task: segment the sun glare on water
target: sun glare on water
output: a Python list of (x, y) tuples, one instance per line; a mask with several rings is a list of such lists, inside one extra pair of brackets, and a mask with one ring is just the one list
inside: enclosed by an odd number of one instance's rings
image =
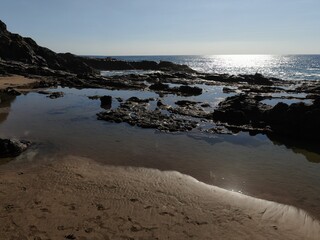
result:
[(221, 64), (225, 65), (229, 67), (233, 66), (234, 67), (239, 67), (244, 68), (242, 67), (251, 68), (255, 68), (264, 66), (269, 63), (273, 56), (269, 55), (220, 55), (215, 57), (221, 62)]

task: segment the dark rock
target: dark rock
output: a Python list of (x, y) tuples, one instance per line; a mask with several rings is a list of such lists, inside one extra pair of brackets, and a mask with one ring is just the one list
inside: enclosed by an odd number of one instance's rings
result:
[(258, 73), (257, 73), (253, 75), (239, 75), (237, 76), (225, 74), (206, 74), (203, 78), (203, 79), (211, 81), (221, 82), (228, 83), (247, 83), (251, 85), (263, 85), (270, 86), (274, 85), (275, 82), (279, 82), (280, 80), (281, 79), (269, 78), (265, 77), (262, 75)]
[(38, 66), (32, 68), (33, 70), (37, 69), (39, 70), (43, 67), (45, 67), (56, 70), (60, 70), (67, 71), (75, 73), (92, 73), (95, 71), (81, 60), (83, 59), (69, 53), (65, 54), (58, 54), (46, 48), (39, 46), (35, 41), (30, 38), (22, 37), (20, 35), (11, 33), (12, 32), (7, 31), (5, 24), (1, 22), (0, 33), (0, 58), (7, 61), (15, 61)]
[(153, 98), (145, 99), (140, 99), (136, 97), (129, 97), (131, 98), (127, 99), (127, 102), (143, 103), (149, 103), (149, 101), (154, 101), (154, 100)]
[(119, 97), (117, 97), (116, 100), (120, 103), (124, 102), (123, 101), (123, 99)]
[(51, 92), (47, 91), (37, 91), (38, 94), (47, 95), (51, 94)]
[(111, 110), (97, 114), (99, 120), (103, 120), (118, 123), (125, 122), (133, 126), (135, 125), (142, 128), (153, 128), (162, 131), (170, 132), (185, 131), (190, 131), (198, 125), (195, 121), (180, 119), (174, 116), (164, 114), (157, 110), (152, 111), (147, 109), (146, 103), (142, 103), (138, 104), (135, 102), (127, 101), (121, 104), (119, 108)]
[(177, 105), (183, 107), (191, 105), (196, 105), (197, 103), (197, 102), (186, 100), (181, 100), (174, 103)]
[(210, 104), (206, 103), (204, 103), (200, 105), (202, 106), (200, 107), (206, 108), (211, 107)]
[(100, 96), (101, 106), (100, 104), (101, 108), (107, 109), (111, 109), (112, 105), (112, 96), (102, 96), (101, 98)]
[(179, 93), (180, 91), (183, 95), (190, 96), (194, 96), (201, 95), (202, 93), (202, 89), (198, 87), (192, 87), (184, 85), (179, 87)]
[(164, 103), (160, 100), (158, 100), (157, 103), (157, 107), (161, 107), (160, 108), (167, 105), (163, 104)]
[(111, 58), (94, 58), (90, 57), (90, 58), (87, 57), (82, 59), (83, 62), (95, 69), (102, 70), (145, 70), (166, 71), (181, 72), (192, 73), (196, 73), (196, 72), (186, 65), (182, 65), (173, 63), (172, 62), (162, 61), (159, 63), (152, 61), (136, 61), (138, 62), (132, 61), (123, 61)]
[(6, 88), (7, 89), (0, 91), (3, 93), (5, 93), (12, 96), (17, 96), (21, 95), (21, 93), (13, 88), (11, 87), (10, 87)]
[(64, 96), (64, 93), (62, 92), (53, 92), (48, 96), (47, 97), (51, 99), (55, 99), (60, 98)]
[(240, 110), (231, 109), (229, 110), (215, 110), (213, 114), (212, 115), (213, 119), (216, 121), (226, 122), (230, 124), (241, 125), (247, 124), (250, 123), (250, 119), (246, 116), (244, 112)]
[(5, 23), (0, 20), (0, 31), (6, 31), (7, 29), (7, 27)]
[(11, 139), (0, 139), (0, 156), (1, 158), (8, 157), (15, 157), (19, 155), (23, 152), (29, 147), (31, 143), (27, 141), (22, 141)]
[(236, 91), (236, 89), (233, 89), (226, 87), (223, 88), (223, 93), (235, 93)]
[(285, 103), (279, 102), (281, 103), (276, 104), (271, 110), (267, 112), (267, 117), (269, 122), (272, 123), (279, 121), (285, 121), (286, 115), (289, 108), (289, 106)]
[(175, 71), (180, 72), (178, 71), (191, 73), (195, 73), (197, 72), (191, 69), (191, 68), (186, 65), (182, 65), (171, 63), (173, 62), (164, 61), (160, 61), (159, 65), (158, 63), (159, 70), (166, 71)]
[(169, 84), (157, 83), (154, 84), (149, 87), (150, 90), (159, 91), (170, 91), (170, 89)]
[(248, 131), (254, 134), (261, 132), (268, 132), (272, 131), (275, 135), (291, 137), (299, 139), (320, 139), (320, 108), (316, 100), (312, 105), (307, 105), (302, 102), (289, 105), (281, 102), (273, 107), (268, 106), (259, 102), (260, 98), (254, 96), (242, 94), (228, 98), (224, 101), (220, 103), (218, 108), (211, 116), (213, 120), (228, 124), (228, 129)]

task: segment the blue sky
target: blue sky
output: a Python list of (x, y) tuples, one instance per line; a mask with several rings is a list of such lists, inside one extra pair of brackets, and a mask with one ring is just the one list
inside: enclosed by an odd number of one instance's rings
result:
[(40, 44), (59, 52), (72, 52), (78, 54), (111, 55), (134, 55), (213, 54), (312, 54), (320, 53), (320, 0), (163, 0), (159, 1), (145, 0), (58, 0), (51, 1), (36, 0), (0, 0), (0, 19), (6, 23), (10, 31), (34, 38)]

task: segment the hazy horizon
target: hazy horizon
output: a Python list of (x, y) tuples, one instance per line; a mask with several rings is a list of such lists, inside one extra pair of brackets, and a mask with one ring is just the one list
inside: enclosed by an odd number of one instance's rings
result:
[(316, 0), (285, 0), (280, 2), (273, 0), (267, 2), (260, 0), (253, 1), (247, 0), (240, 1), (232, 0), (200, 0), (196, 2), (189, 0), (183, 0), (155, 2), (144, 0), (129, 1), (125, 0), (115, 2), (99, 0), (88, 2), (84, 0), (77, 0), (46, 2), (38, 0), (23, 1), (19, 0), (2, 0), (0, 4), (1, 20), (7, 24), (9, 31), (33, 38), (38, 44), (49, 48), (57, 52), (71, 52), (78, 55), (125, 56), (180, 55), (269, 55), (320, 54), (320, 33), (318, 29), (320, 25), (320, 2)]

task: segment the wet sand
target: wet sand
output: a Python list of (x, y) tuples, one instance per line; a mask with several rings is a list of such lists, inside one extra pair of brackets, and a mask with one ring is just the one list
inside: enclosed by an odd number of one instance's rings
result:
[(15, 165), (11, 164), (3, 165), (0, 169), (0, 216), (1, 220), (0, 235), (3, 239), (179, 239), (320, 239), (320, 225), (318, 221), (314, 220), (303, 211), (293, 207), (257, 199), (204, 184), (188, 176), (175, 172), (164, 172), (148, 169), (104, 166), (88, 159), (70, 156), (60, 160), (51, 162), (47, 159), (42, 161), (42, 165)]
[(15, 76), (1, 77), (0, 78), (0, 90), (8, 87), (12, 87), (16, 88), (17, 87), (21, 88), (22, 87), (27, 87), (25, 86), (40, 80), (27, 78), (26, 77), (18, 75), (13, 75)]

